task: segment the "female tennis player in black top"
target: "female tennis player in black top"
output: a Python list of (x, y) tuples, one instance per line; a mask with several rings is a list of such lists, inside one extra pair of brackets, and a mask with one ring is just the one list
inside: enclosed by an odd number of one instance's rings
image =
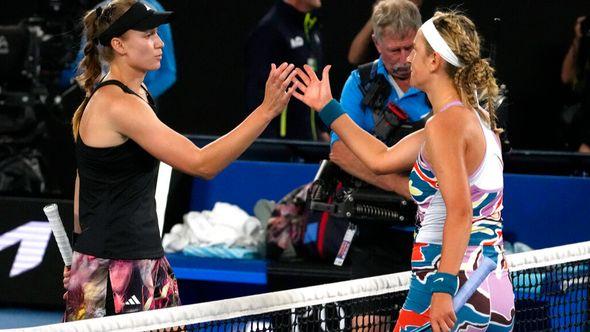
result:
[[(73, 116), (73, 129), (78, 167), (75, 195), (75, 232), (79, 234), (75, 242), (73, 263), (70, 271), (64, 271), (64, 284), (67, 288), (65, 321), (105, 316), (107, 300), (114, 305), (114, 314), (154, 309), (178, 305), (179, 299), (176, 281), (162, 249), (156, 215), (155, 193), (158, 159), (185, 173), (205, 178), (211, 178), (239, 156), (262, 132), (270, 121), (284, 109), (290, 98), (294, 88), (287, 89), (294, 76), (293, 66), (284, 63), (277, 67), (272, 65), (266, 86), (265, 99), (242, 123), (229, 133), (201, 149), (186, 138), (163, 124), (156, 115), (154, 103), (142, 82), (147, 71), (159, 69), (164, 44), (157, 34), (157, 27), (169, 20), (171, 12), (155, 12), (136, 0), (114, 0), (104, 7), (88, 12), (83, 19), (87, 40), (78, 81), (88, 95)], [(100, 59), (109, 64), (108, 74), (102, 80)], [(108, 284), (112, 287), (113, 299), (106, 297)]]

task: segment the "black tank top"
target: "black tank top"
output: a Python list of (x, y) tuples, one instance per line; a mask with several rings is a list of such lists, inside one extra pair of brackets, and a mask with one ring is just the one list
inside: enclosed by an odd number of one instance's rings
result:
[[(121, 259), (150, 259), (159, 258), (164, 255), (157, 220), (155, 200), (155, 189), (159, 162), (136, 143), (130, 139), (118, 146), (102, 148), (91, 147), (84, 144), (79, 134), (75, 146), (80, 185), (79, 190), (79, 216), (82, 233), (78, 236), (75, 246), (76, 251), (102, 258)], [(138, 95), (121, 82), (113, 80), (101, 82), (95, 89), (93, 93), (103, 86), (110, 85), (117, 85), (126, 93)], [(155, 112), (155, 106), (148, 92), (148, 102)]]

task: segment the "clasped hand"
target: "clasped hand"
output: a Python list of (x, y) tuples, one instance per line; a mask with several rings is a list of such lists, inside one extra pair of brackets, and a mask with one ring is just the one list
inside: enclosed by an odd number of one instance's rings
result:
[(263, 102), (261, 106), (264, 110), (270, 120), (282, 112), (287, 106), (292, 95), (296, 88), (295, 79), (296, 72), (293, 69), (295, 68), (293, 64), (282, 63), (278, 68), (273, 62), (265, 87), (265, 94)]
[(266, 83), (265, 94), (263, 105), (269, 111), (271, 116), (274, 117), (281, 113), (287, 105), (292, 95), (314, 110), (318, 112), (333, 99), (331, 91), (329, 77), (330, 65), (325, 66), (322, 73), (322, 79), (320, 80), (312, 68), (308, 65), (304, 65), (303, 69), (299, 68), (295, 68), (293, 64), (282, 63), (278, 68), (272, 63), (270, 73)]

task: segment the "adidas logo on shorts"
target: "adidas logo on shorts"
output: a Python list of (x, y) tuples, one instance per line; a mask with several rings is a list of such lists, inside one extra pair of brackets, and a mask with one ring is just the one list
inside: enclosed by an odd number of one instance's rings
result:
[(135, 295), (132, 295), (132, 297), (128, 299), (125, 303), (125, 305), (129, 305), (130, 306), (135, 305), (139, 305), (140, 303)]

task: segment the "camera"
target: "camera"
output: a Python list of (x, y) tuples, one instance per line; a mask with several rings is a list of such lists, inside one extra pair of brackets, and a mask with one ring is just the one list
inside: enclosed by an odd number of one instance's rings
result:
[(381, 189), (371, 185), (347, 173), (334, 163), (327, 160), (323, 160), (314, 181), (310, 187), (307, 198), (307, 206), (309, 211), (316, 212), (327, 212), (332, 216), (352, 220), (356, 223), (406, 226), (414, 225), (416, 207), (414, 203), (396, 194)]
[(78, 46), (78, 34), (73, 33), (73, 28), (70, 21), (33, 16), (22, 19), (17, 25), (0, 25), (0, 78), (0, 85), (4, 91), (27, 91), (36, 86), (44, 85), (52, 89), (58, 87), (58, 82), (62, 71), (75, 57)]
[(50, 153), (45, 153), (52, 138), (51, 129), (67, 121), (56, 116), (59, 110), (58, 96), (63, 88), (58, 84), (63, 69), (73, 60), (77, 50), (79, 36), (70, 18), (75, 7), (58, 0), (31, 2), (29, 12), (16, 17), (17, 6), (5, 8), (5, 12), (12, 13), (10, 22), (4, 21), (0, 28), (0, 111), (0, 158), (3, 162), (0, 166), (0, 193), (17, 194), (36, 194), (53, 192), (53, 188), (45, 176)]

